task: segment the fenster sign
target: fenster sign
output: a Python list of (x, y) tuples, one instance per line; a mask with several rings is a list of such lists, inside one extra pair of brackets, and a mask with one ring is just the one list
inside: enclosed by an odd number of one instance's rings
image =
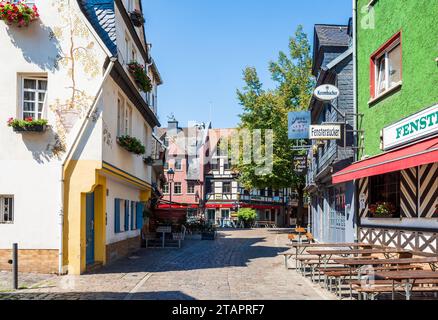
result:
[(413, 115), (383, 129), (382, 135), (383, 145), (383, 150), (388, 150), (436, 133), (438, 133), (438, 104)]

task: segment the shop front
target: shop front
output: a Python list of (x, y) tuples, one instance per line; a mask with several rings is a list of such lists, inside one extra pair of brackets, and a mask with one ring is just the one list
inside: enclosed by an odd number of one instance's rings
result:
[(353, 164), (349, 167), (333, 175), (333, 184), (339, 184), (348, 181), (356, 181), (357, 218), (360, 224), (358, 237), (359, 241), (388, 246), (392, 246), (415, 251), (438, 254), (438, 104), (400, 121), (382, 130), (382, 148), (385, 152), (379, 155)]

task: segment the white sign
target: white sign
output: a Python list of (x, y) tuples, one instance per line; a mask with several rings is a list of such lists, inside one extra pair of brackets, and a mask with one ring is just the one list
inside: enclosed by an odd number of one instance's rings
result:
[(309, 139), (312, 140), (337, 140), (341, 139), (341, 126), (339, 125), (312, 125), (310, 126), (309, 135)]
[(319, 100), (324, 102), (328, 102), (333, 100), (339, 97), (340, 93), (339, 89), (338, 88), (334, 86), (329, 84), (325, 84), (320, 86), (316, 88), (314, 92), (314, 96)]
[(432, 107), (415, 114), (383, 129), (383, 150), (387, 150), (427, 136), (438, 132), (438, 104)]
[(361, 193), (363, 194), (360, 194), (359, 198), (360, 210), (364, 210), (366, 207), (367, 198), (365, 194)]

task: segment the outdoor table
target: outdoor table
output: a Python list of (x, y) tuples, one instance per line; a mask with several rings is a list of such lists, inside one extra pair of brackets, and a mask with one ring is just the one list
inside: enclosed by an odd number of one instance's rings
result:
[(165, 248), (165, 239), (166, 233), (171, 233), (172, 231), (172, 230), (171, 226), (161, 226), (163, 227), (158, 227), (155, 232), (162, 233), (162, 248)]
[[(298, 244), (288, 244), (288, 246), (295, 248), (295, 268), (297, 272), (298, 270), (298, 266), (297, 257), (305, 252), (307, 248), (351, 248), (349, 249), (358, 248), (371, 248), (374, 246), (373, 245), (365, 243), (300, 243)], [(291, 255), (284, 255), (285, 257), (285, 265), (286, 269), (288, 269), (288, 265), (287, 261), (292, 257), (292, 253)]]
[(392, 300), (395, 300), (395, 283), (397, 282), (401, 283), (404, 287), (406, 296), (406, 300), (410, 300), (412, 293), (412, 289), (414, 286), (416, 280), (431, 279), (438, 279), (438, 272), (433, 271), (417, 270), (410, 270), (406, 271), (400, 271), (380, 272), (375, 274), (376, 277), (381, 278), (385, 280), (392, 280)]
[(352, 298), (352, 284), (351, 284), (353, 269), (354, 268), (358, 271), (358, 275), (360, 278), (360, 267), (367, 265), (374, 266), (388, 265), (419, 264), (429, 264), (432, 270), (435, 271), (438, 266), (438, 257), (431, 257), (427, 258), (416, 258), (394, 259), (383, 259), (369, 260), (363, 259), (365, 260), (355, 259), (348, 260), (342, 259), (332, 259), (336, 263), (343, 264), (349, 268), (350, 276), (350, 298)]

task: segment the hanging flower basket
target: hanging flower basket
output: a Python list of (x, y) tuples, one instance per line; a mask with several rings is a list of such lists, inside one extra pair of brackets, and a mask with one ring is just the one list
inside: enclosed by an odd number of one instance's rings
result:
[(150, 79), (147, 74), (144, 66), (136, 62), (132, 62), (128, 64), (128, 65), (130, 73), (132, 74), (137, 85), (139, 87), (141, 91), (146, 92), (150, 92), (152, 89), (152, 84)]
[(154, 161), (154, 160), (150, 155), (149, 157), (145, 157), (143, 160), (145, 164), (151, 166), (149, 165), (153, 165)]
[(42, 132), (46, 131), (48, 121), (44, 119), (34, 120), (32, 120), (34, 119), (30, 117), (23, 120), (22, 120), (11, 118), (7, 121), (7, 126), (12, 127), (14, 132)]
[(8, 1), (0, 1), (0, 19), (4, 20), (9, 25), (15, 24), (20, 27), (28, 26), (31, 21), (37, 20), (39, 16), (37, 7), (34, 5), (31, 7), (29, 6), (23, 1), (16, 3), (11, 3)]
[(144, 25), (145, 21), (145, 20), (141, 12), (137, 10), (135, 10), (130, 13), (130, 17), (132, 22), (135, 27), (141, 27)]
[(117, 138), (117, 143), (126, 150), (137, 155), (141, 155), (145, 153), (146, 152), (145, 147), (137, 138), (126, 135)]

